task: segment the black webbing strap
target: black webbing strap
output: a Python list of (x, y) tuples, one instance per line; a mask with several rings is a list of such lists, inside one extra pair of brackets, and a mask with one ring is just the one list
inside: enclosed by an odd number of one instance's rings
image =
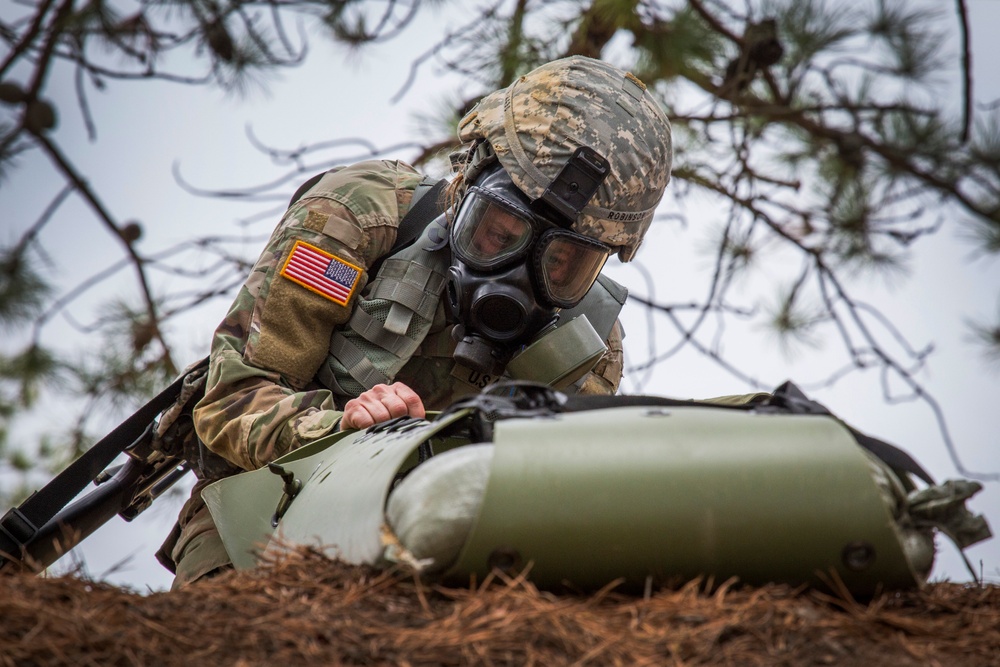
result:
[[(35, 492), (19, 506), (9, 510), (0, 521), (0, 553), (18, 557), (23, 546), (29, 543), (41, 527), (66, 506), (118, 456), (143, 435), (157, 416), (177, 400), (187, 373), (179, 377), (169, 386), (125, 420), (61, 472), (40, 490)], [(193, 368), (199, 368), (208, 362), (207, 356)]]
[[(412, 244), (429, 224), (443, 212), (439, 201), (441, 192), (448, 183), (447, 179), (441, 179), (427, 189), (401, 220), (397, 230), (397, 238), (389, 253), (373, 262), (368, 271), (370, 276), (376, 275), (385, 258)], [(289, 207), (301, 198), (310, 189), (320, 181), (327, 171), (315, 175), (300, 185), (289, 201)]]
[(860, 445), (895, 470), (900, 470), (912, 473), (932, 487), (935, 483), (933, 477), (915, 460), (905, 451), (889, 443), (861, 432), (849, 425), (844, 424)]
[(412, 244), (430, 223), (442, 213), (442, 208), (440, 202), (440, 194), (449, 181), (441, 179), (423, 193), (419, 200), (413, 205), (401, 220), (397, 229), (397, 237), (389, 253), (375, 260), (369, 268), (369, 276), (376, 276), (385, 259)]
[(288, 208), (289, 208), (297, 201), (310, 189), (321, 180), (328, 170), (319, 173), (313, 176), (300, 185), (298, 189), (294, 193), (289, 201)]
[(841, 422), (851, 433), (859, 444), (892, 468), (913, 474), (931, 486), (936, 484), (930, 474), (906, 452), (891, 444), (856, 430), (831, 412), (823, 404), (808, 398), (792, 381), (786, 381), (773, 392), (768, 404), (788, 413), (795, 414), (814, 414), (830, 416)]
[(447, 179), (440, 179), (422, 194), (420, 198), (410, 209), (400, 222), (397, 233), (397, 237), (393, 247), (394, 250), (399, 250), (415, 241), (431, 221), (438, 217), (443, 211), (440, 201), (441, 193), (448, 183)]
[(758, 404), (724, 404), (705, 401), (677, 399), (659, 396), (641, 395), (568, 395), (561, 409), (564, 413), (618, 407), (707, 407), (746, 411), (753, 409)]

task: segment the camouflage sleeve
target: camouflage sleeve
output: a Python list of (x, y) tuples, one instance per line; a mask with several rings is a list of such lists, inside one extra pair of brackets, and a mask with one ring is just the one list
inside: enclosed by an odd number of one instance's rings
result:
[(619, 319), (614, 325), (606, 341), (608, 349), (592, 370), (585, 377), (578, 392), (580, 394), (597, 394), (612, 395), (616, 393), (623, 375), (623, 344), (624, 332)]
[(420, 175), (406, 164), (386, 161), (368, 161), (328, 173), (285, 213), (213, 338), (206, 394), (193, 411), (197, 433), (208, 448), (246, 470), (258, 468), (303, 444), (331, 432), (341, 417), (330, 391), (306, 389), (327, 354), (333, 329), (348, 320), (357, 295), (367, 282), (367, 267), (391, 248), (399, 221), (406, 209)]

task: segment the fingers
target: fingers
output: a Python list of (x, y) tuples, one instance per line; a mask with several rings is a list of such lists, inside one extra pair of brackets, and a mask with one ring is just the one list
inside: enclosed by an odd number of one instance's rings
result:
[(418, 418), (425, 418), (425, 409), (422, 400), (419, 395), (406, 385), (402, 383), (396, 383), (391, 386), (395, 389), (396, 397), (402, 400), (405, 406), (405, 410), (402, 414)]
[(346, 403), (341, 422), (341, 430), (350, 429), (363, 429), (373, 425), (396, 417), (407, 416), (421, 418), (425, 417), (425, 410), (421, 399), (415, 392), (403, 383), (395, 383), (391, 385), (379, 384)]

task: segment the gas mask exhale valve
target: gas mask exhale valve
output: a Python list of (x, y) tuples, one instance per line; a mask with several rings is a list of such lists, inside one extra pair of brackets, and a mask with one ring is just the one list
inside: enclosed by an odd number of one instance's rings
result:
[(453, 316), (463, 322), (454, 329), (457, 344), (454, 354), (455, 360), (464, 366), (483, 373), (492, 373), (496, 366), (505, 364), (511, 350), (527, 342), (536, 334), (557, 320), (556, 308), (543, 308), (532, 297), (532, 290), (525, 265), (516, 266), (500, 275), (478, 274), (459, 263), (449, 269), (448, 300)]

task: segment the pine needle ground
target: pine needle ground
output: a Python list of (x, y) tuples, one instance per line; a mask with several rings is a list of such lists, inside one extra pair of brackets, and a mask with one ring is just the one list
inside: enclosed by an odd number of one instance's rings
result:
[(405, 573), (349, 566), (304, 550), (253, 572), (232, 572), (181, 591), (141, 594), (77, 576), (48, 578), (19, 574), (0, 577), (0, 665), (299, 665), (847, 665), (996, 665), (1000, 655), (1000, 587), (934, 583), (922, 591), (881, 594), (870, 600), (781, 585), (754, 587), (700, 580), (627, 595), (613, 586), (589, 594), (539, 591), (526, 579), (499, 577), (463, 588), (427, 584)]

